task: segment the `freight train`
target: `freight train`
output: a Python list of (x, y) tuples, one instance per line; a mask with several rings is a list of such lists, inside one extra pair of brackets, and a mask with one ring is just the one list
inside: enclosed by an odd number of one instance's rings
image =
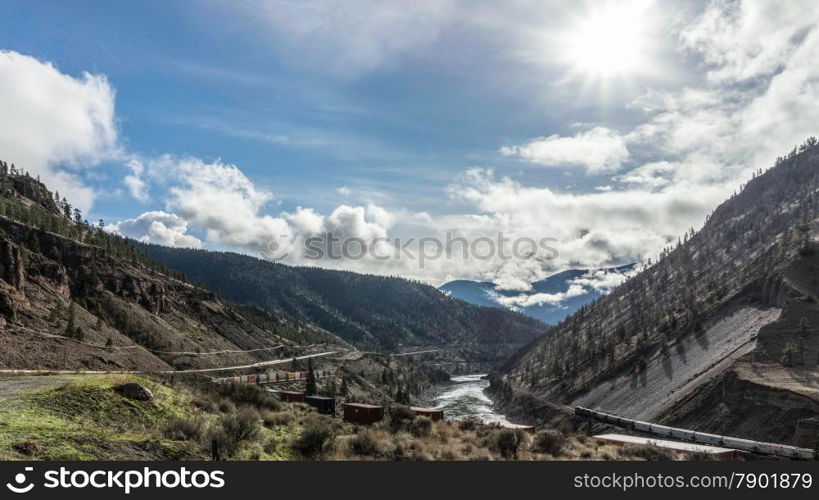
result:
[(577, 415), (620, 427), (650, 434), (703, 444), (728, 448), (759, 454), (792, 459), (812, 460), (817, 458), (817, 452), (809, 449), (773, 443), (756, 441), (733, 437), (712, 434), (665, 426), (636, 420), (629, 419), (578, 406), (573, 409)]
[[(262, 385), (283, 382), (308, 380), (308, 371), (278, 371), (266, 373), (245, 375), (219, 378), (214, 378), (212, 382), (219, 383), (254, 384)], [(315, 370), (314, 373), (316, 379), (326, 378), (332, 376), (333, 372), (329, 370)]]

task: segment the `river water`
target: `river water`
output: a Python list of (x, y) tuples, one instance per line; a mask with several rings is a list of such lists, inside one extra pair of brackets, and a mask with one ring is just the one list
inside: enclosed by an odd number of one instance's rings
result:
[(489, 381), (484, 378), (486, 374), (473, 374), (452, 377), (450, 382), (436, 387), (430, 398), (430, 405), (443, 410), (447, 420), (453, 420), (474, 417), (486, 422), (508, 423), (506, 417), (497, 411), (492, 401), (483, 391), (489, 386)]

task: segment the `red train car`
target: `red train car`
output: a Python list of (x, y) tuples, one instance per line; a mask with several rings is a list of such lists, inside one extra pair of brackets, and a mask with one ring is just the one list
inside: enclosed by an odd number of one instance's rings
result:
[(343, 406), (343, 421), (362, 424), (372, 424), (383, 420), (384, 416), (384, 408), (385, 407), (358, 403), (345, 403)]
[(440, 421), (444, 419), (444, 411), (440, 409), (432, 408), (414, 407), (410, 407), (413, 414), (417, 416), (425, 416), (429, 418), (434, 421)]
[(304, 396), (305, 398), (304, 392), (296, 391), (281, 391), (280, 395), (281, 401), (286, 402), (304, 402)]

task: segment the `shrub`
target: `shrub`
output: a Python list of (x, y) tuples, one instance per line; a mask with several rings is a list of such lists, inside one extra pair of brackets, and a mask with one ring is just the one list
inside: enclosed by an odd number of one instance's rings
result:
[(350, 448), (354, 454), (362, 456), (377, 456), (379, 453), (379, 449), (377, 441), (370, 430), (364, 430), (351, 439), (350, 444)]
[(252, 409), (244, 406), (235, 413), (223, 415), (220, 419), (220, 428), (216, 430), (212, 437), (217, 440), (218, 449), (221, 456), (228, 457), (235, 455), (244, 444), (257, 438), (260, 432), (259, 417), (257, 412)]
[(246, 405), (255, 407), (261, 409), (278, 410), (281, 404), (277, 398), (255, 385), (226, 383), (228, 384), (217, 384), (216, 389), (218, 394), (228, 399), (239, 406)]
[(18, 442), (13, 445), (13, 447), (16, 451), (26, 456), (32, 456), (38, 454), (40, 450), (40, 446), (37, 442), (29, 440), (25, 441)]
[(620, 455), (633, 458), (641, 458), (648, 461), (670, 461), (674, 459), (674, 455), (672, 451), (667, 449), (648, 445), (628, 445), (630, 446), (625, 446), (620, 449)]
[(263, 425), (268, 428), (272, 428), (278, 426), (286, 425), (290, 423), (293, 417), (290, 414), (281, 412), (266, 412), (262, 414)]
[(164, 435), (169, 439), (181, 441), (197, 441), (201, 439), (204, 433), (204, 422), (198, 418), (173, 418), (166, 426), (164, 430)]
[(497, 452), (500, 453), (503, 458), (516, 458), (518, 450), (523, 439), (522, 432), (514, 429), (502, 429), (495, 432), (493, 441), (494, 446)]
[(431, 434), (432, 426), (432, 420), (425, 416), (419, 416), (414, 419), (411, 424), (410, 430), (413, 435), (418, 438), (427, 437)]
[(302, 433), (292, 444), (292, 448), (303, 457), (309, 459), (314, 459), (323, 456), (328, 449), (334, 437), (334, 433), (331, 427), (321, 420), (315, 420), (308, 424)]
[(562, 450), (566, 442), (566, 438), (562, 432), (555, 430), (545, 430), (537, 433), (534, 438), (533, 445), (534, 452), (547, 453), (553, 455), (558, 455)]
[(480, 423), (478, 419), (470, 417), (459, 421), (458, 424), (459, 429), (463, 431), (473, 431), (479, 427)]
[(225, 398), (223, 398), (218, 401), (217, 408), (219, 412), (224, 413), (231, 413), (236, 411), (236, 407), (233, 402)]
[(414, 414), (409, 406), (401, 405), (394, 405), (389, 408), (389, 425), (391, 432), (396, 433), (402, 430), (409, 430), (411, 424), (414, 418)]
[(217, 413), (219, 410), (218, 405), (214, 402), (202, 399), (194, 399), (192, 402), (193, 405), (198, 408), (205, 412), (210, 413)]

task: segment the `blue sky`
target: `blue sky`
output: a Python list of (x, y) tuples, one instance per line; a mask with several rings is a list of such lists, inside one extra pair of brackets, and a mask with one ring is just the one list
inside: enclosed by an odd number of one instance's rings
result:
[[(487, 279), (525, 291), (527, 283), (567, 266), (610, 266), (646, 258), (693, 226), (755, 170), (816, 131), (815, 74), (804, 67), (819, 53), (816, 42), (817, 6), (799, 1), (777, 9), (752, 2), (499, 2), (450, 0), (407, 2), (323, 1), (36, 2), (7, 0), (0, 5), (0, 49), (6, 51), (3, 72), (19, 75), (2, 89), (26, 124), (21, 131), (0, 133), (0, 154), (43, 176), (50, 187), (69, 193), (93, 220), (103, 218), (126, 235), (157, 243), (224, 248), (258, 255), (272, 239), (288, 249), (286, 262), (305, 264), (297, 249), (307, 234), (332, 231), (365, 239), (436, 235), (452, 230), (469, 238), (500, 232), (514, 236), (555, 237), (562, 257), (553, 261), (442, 262), (422, 269), (414, 262), (322, 262), (325, 266), (407, 276), (437, 283), (453, 278)], [(26, 71), (42, 82), (55, 80), (50, 90), (25, 87)], [(53, 98), (52, 117), (37, 107)], [(87, 128), (68, 126), (79, 118)]]

